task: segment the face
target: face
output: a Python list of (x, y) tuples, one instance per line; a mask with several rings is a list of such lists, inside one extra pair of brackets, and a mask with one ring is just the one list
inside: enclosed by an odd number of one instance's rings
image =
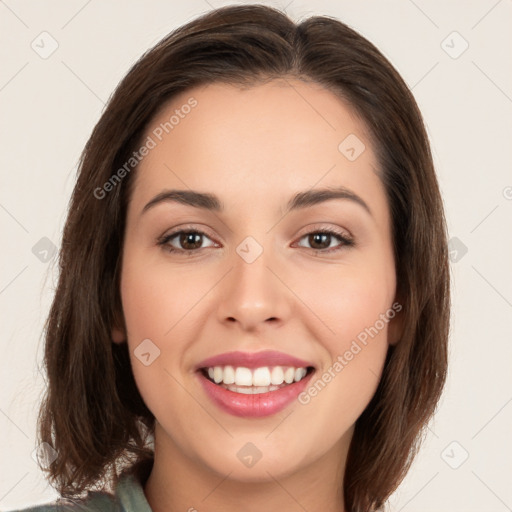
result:
[[(397, 341), (396, 286), (389, 210), (383, 185), (376, 173), (378, 164), (363, 123), (334, 95), (319, 85), (292, 80), (275, 81), (245, 89), (219, 84), (191, 89), (174, 98), (151, 122), (144, 137), (149, 149), (138, 168), (128, 209), (121, 279), (121, 291), (125, 328), (113, 329), (114, 342), (128, 341), (134, 376), (142, 397), (156, 419), (156, 452), (186, 464), (245, 481), (260, 481), (297, 472), (321, 463), (332, 470), (345, 456), (355, 424), (376, 390), (389, 344)], [(205, 359), (237, 350), (253, 355), (269, 349), (302, 360), (310, 368), (303, 380), (261, 397), (223, 389), (219, 391), (231, 406), (221, 406), (206, 389), (222, 387), (209, 381), (198, 368)], [(187, 204), (184, 196), (171, 195), (172, 190), (214, 195), (218, 203)], [(290, 361), (264, 358), (253, 365), (280, 377), (274, 366), (295, 367)], [(321, 190), (340, 191), (339, 197), (312, 196), (309, 201), (299, 201)], [(271, 393), (288, 396), (279, 407)], [(246, 463), (247, 455), (260, 458), (256, 464)]]

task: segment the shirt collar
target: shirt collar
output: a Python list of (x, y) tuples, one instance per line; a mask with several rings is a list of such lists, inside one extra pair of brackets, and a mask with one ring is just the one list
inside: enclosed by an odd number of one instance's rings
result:
[(150, 473), (153, 461), (144, 461), (138, 464), (130, 471), (120, 476), (115, 492), (116, 500), (121, 506), (121, 512), (152, 512), (148, 502), (145, 496), (143, 487)]

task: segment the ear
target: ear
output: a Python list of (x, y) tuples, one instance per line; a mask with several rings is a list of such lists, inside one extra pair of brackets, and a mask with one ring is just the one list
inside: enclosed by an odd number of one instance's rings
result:
[(403, 335), (404, 327), (404, 309), (403, 302), (395, 296), (395, 300), (389, 312), (394, 312), (393, 318), (390, 317), (388, 328), (388, 345), (395, 345), (399, 342)]
[(124, 342), (125, 340), (126, 342), (126, 336), (124, 333), (124, 331), (116, 327), (114, 327), (111, 333), (112, 341), (119, 344)]
[(120, 320), (117, 314), (115, 319), (114, 324), (111, 331), (111, 337), (113, 342), (119, 344), (125, 342), (127, 339), (126, 330), (124, 326), (124, 321)]

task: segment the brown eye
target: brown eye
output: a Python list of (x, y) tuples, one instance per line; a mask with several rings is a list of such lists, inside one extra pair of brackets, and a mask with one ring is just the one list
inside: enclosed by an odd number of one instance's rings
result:
[[(341, 233), (330, 230), (317, 230), (302, 236), (301, 239), (306, 239), (311, 249), (327, 253), (334, 252), (339, 250), (346, 246), (354, 246), (354, 240)], [(332, 246), (332, 241), (342, 242)]]
[(316, 233), (308, 235), (308, 241), (313, 249), (324, 249), (329, 248), (332, 236), (328, 234), (322, 233)]
[(192, 250), (199, 249), (202, 243), (202, 235), (198, 233), (194, 232), (181, 232), (178, 237), (179, 243), (184, 249), (188, 250)]
[[(181, 230), (164, 236), (158, 241), (158, 245), (164, 246), (169, 252), (176, 252), (187, 253), (197, 252), (203, 248), (204, 238), (209, 239), (205, 233), (195, 230)], [(212, 243), (210, 246), (215, 244)]]

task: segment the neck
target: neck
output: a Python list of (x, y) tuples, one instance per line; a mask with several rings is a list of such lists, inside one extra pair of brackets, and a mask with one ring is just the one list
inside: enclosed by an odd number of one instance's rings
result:
[(250, 474), (251, 478), (234, 476), (236, 467), (226, 467), (225, 473), (218, 472), (210, 466), (186, 453), (166, 434), (157, 421), (155, 429), (155, 455), (153, 467), (144, 488), (145, 495), (153, 512), (173, 512), (177, 511), (204, 512), (221, 510), (225, 512), (237, 512), (241, 509), (247, 512), (258, 512), (262, 510), (294, 512), (343, 512), (344, 506), (342, 484), (347, 453), (352, 431), (348, 432), (330, 451), (306, 465), (280, 470), (279, 461), (275, 460), (268, 467), (261, 465), (263, 458), (256, 464), (260, 464), (258, 476)]

